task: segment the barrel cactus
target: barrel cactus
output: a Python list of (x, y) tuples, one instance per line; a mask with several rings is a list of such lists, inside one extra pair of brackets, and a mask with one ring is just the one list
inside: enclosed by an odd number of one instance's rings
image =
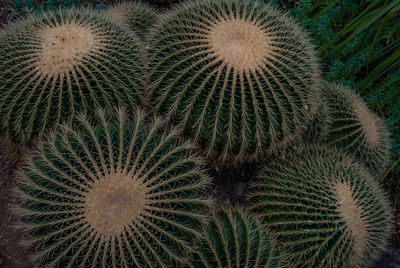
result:
[(325, 143), (328, 139), (329, 127), (331, 122), (330, 115), (330, 107), (322, 92), (322, 87), (314, 92), (314, 98), (311, 102), (311, 116), (310, 120), (306, 124), (306, 128), (303, 133), (303, 134), (299, 140), (297, 145), (300, 146), (305, 143), (306, 144)]
[(150, 79), (152, 86), (151, 98), (158, 113), (166, 115), (170, 123), (179, 125), (185, 135), (192, 136), (205, 151), (207, 156), (215, 162), (229, 163), (247, 161), (259, 156), (263, 152), (271, 152), (278, 148), (283, 147), (301, 132), (308, 113), (310, 97), (319, 80), (318, 64), (309, 41), (302, 30), (291, 18), (272, 7), (256, 1), (244, 0), (211, 0), (187, 2), (170, 13), (156, 29), (153, 35), (150, 52)]
[(129, 26), (129, 28), (137, 34), (142, 38), (147, 34), (150, 28), (157, 20), (157, 16), (155, 11), (148, 5), (141, 2), (134, 1), (136, 2), (126, 2), (120, 3), (107, 9), (106, 12), (107, 15), (111, 15), (113, 17), (117, 20)]
[(2, 124), (2, 131), (15, 142), (26, 143), (39, 136), (59, 123), (71, 120), (76, 112), (82, 110), (94, 112), (97, 107), (125, 106), (132, 110), (134, 106), (142, 102), (143, 82), (142, 53), (135, 36), (128, 30), (111, 21), (105, 16), (97, 15), (89, 10), (70, 9), (33, 15), (29, 18), (11, 25), (1, 34), (0, 41), (0, 120)]
[(367, 106), (360, 96), (355, 93), (352, 89), (341, 85), (325, 83), (322, 91), (327, 104), (329, 108), (328, 142), (353, 154), (358, 159), (367, 165), (375, 175), (379, 176), (383, 174), (390, 163), (391, 157), (391, 142), (388, 131), (382, 119), (375, 115)]
[(21, 218), (21, 227), (27, 234), (24, 242), (37, 250), (32, 260), (46, 260), (48, 267), (176, 267), (192, 248), (192, 240), (200, 234), (196, 227), (201, 225), (205, 217), (202, 211), (211, 202), (198, 192), (208, 185), (208, 179), (199, 166), (202, 161), (191, 153), (192, 144), (185, 142), (176, 142), (177, 131), (173, 130), (165, 134), (160, 133), (161, 119), (155, 119), (152, 123), (144, 122), (144, 115), (138, 111), (132, 120), (127, 121), (125, 112), (118, 111), (112, 120), (102, 112), (98, 113), (97, 126), (93, 126), (84, 116), (80, 116), (80, 132), (69, 127), (63, 127), (63, 131), (52, 135), (49, 140), (40, 144), (36, 153), (30, 157), (26, 169), (20, 173), (22, 179), (17, 193), (21, 200), (21, 207), (16, 209)]
[(249, 200), (252, 204), (252, 211), (261, 215), (266, 225), (276, 233), (277, 239), (286, 249), (291, 260), (299, 267), (368, 267), (379, 258), (391, 236), (392, 216), (388, 198), (366, 167), (354, 161), (352, 157), (334, 148), (320, 146), (316, 147), (307, 147), (283, 161), (275, 161), (261, 172), (258, 180), (250, 188)]
[(196, 253), (192, 259), (192, 267), (217, 268), (226, 268), (224, 267), (237, 268), (242, 267), (246, 268), (257, 267), (281, 267), (282, 258), (275, 240), (260, 222), (245, 212), (237, 209), (218, 209), (213, 214), (210, 223), (205, 227), (204, 234), (204, 239), (198, 243)]

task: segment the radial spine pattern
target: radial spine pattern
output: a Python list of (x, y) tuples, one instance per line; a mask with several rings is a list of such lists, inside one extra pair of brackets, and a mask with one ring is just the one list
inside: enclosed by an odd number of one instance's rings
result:
[(0, 119), (3, 129), (14, 142), (26, 142), (38, 136), (42, 136), (45, 131), (64, 121), (69, 121), (79, 111), (84, 110), (94, 112), (97, 107), (105, 107), (126, 106), (131, 110), (142, 101), (143, 87), (143, 68), (142, 51), (139, 47), (137, 39), (129, 30), (117, 25), (104, 16), (96, 15), (93, 11), (87, 10), (70, 9), (42, 13), (11, 25), (3, 32), (0, 41)]
[(374, 174), (378, 176), (383, 175), (391, 161), (391, 140), (387, 129), (382, 119), (373, 113), (359, 95), (358, 95), (350, 88), (341, 85), (325, 83), (322, 91), (329, 109), (328, 142), (348, 152), (352, 153), (355, 157), (368, 166)]
[(95, 127), (83, 117), (79, 120), (82, 130), (78, 132), (66, 126), (63, 132), (54, 135), (38, 147), (38, 152), (30, 158), (27, 168), (20, 174), (22, 178), (18, 193), (22, 204), (17, 210), (21, 217), (21, 228), (26, 231), (27, 237), (24, 242), (37, 250), (32, 260), (45, 260), (49, 267), (175, 267), (184, 260), (184, 255), (192, 249), (192, 240), (200, 234), (196, 228), (202, 224), (205, 217), (202, 211), (211, 202), (198, 193), (208, 185), (208, 180), (199, 166), (202, 160), (189, 153), (193, 146), (189, 143), (176, 143), (177, 131), (172, 131), (166, 134), (160, 134), (161, 120), (157, 119), (151, 124), (143, 122), (143, 115), (139, 111), (131, 122), (126, 121), (126, 115), (122, 112), (118, 112), (115, 120), (110, 120), (100, 111), (97, 121), (100, 123)]
[(136, 33), (142, 38), (146, 36), (149, 30), (157, 20), (157, 16), (155, 11), (148, 5), (144, 3), (137, 1), (132, 2), (128, 2), (120, 3), (106, 10), (107, 14), (112, 16), (119, 21), (128, 25), (132, 31)]
[(387, 244), (391, 235), (392, 223), (392, 215), (388, 198), (369, 171), (350, 157), (334, 148), (322, 146), (305, 148), (300, 152), (289, 157), (285, 161), (278, 160), (271, 164), (260, 173), (259, 180), (250, 187), (250, 201), (253, 205), (252, 211), (261, 215), (265, 223), (277, 236), (277, 240), (286, 248), (286, 252), (294, 264), (298, 267), (369, 267), (379, 258)]
[(319, 82), (319, 70), (312, 48), (308, 39), (292, 19), (270, 6), (255, 1), (241, 0), (210, 0), (189, 2), (179, 7), (165, 18), (154, 34), (151, 45), (151, 65), (152, 99), (158, 112), (167, 115), (170, 123), (181, 125), (184, 133), (194, 137), (198, 143), (206, 149), (208, 157), (223, 162), (248, 160), (259, 155), (263, 151), (272, 152), (275, 148), (284, 146), (300, 133), (308, 113), (309, 100), (314, 88)]
[(213, 213), (210, 223), (205, 227), (204, 234), (205, 239), (199, 242), (192, 263), (192, 267), (197, 268), (223, 268), (227, 267), (234, 268), (281, 267), (282, 258), (278, 248), (276, 242), (267, 229), (254, 218), (241, 210), (233, 209), (219, 209)]

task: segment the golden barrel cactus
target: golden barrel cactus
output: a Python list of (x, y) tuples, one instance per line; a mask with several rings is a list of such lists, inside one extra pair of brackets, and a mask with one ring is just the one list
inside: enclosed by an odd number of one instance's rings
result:
[(319, 70), (312, 46), (303, 30), (287, 15), (270, 6), (256, 1), (244, 0), (212, 0), (208, 1), (192, 1), (179, 6), (169, 14), (155, 30), (150, 47), (150, 62), (152, 90), (151, 98), (158, 113), (166, 115), (170, 123), (179, 125), (185, 135), (192, 136), (205, 150), (207, 156), (214, 161), (226, 164), (249, 161), (265, 152), (271, 152), (280, 147), (284, 147), (300, 134), (308, 117), (311, 97), (315, 88), (319, 83)]
[(42, 136), (47, 131), (55, 128), (57, 124), (70, 121), (77, 112), (83, 110), (93, 114), (98, 107), (109, 108), (117, 106), (124, 106), (133, 111), (135, 106), (143, 101), (142, 95), (144, 88), (142, 51), (135, 36), (129, 30), (114, 23), (105, 16), (99, 15), (90, 10), (69, 9), (41, 13), (10, 25), (2, 33), (0, 37), (0, 114), (1, 130), (15, 142), (29, 143), (32, 139)]
[(151, 122), (144, 122), (144, 114), (138, 111), (130, 121), (124, 112), (118, 111), (112, 119), (99, 111), (97, 118), (98, 124), (94, 125), (83, 116), (79, 117), (80, 131), (64, 125), (63, 130), (53, 135), (45, 142), (39, 144), (37, 153), (31, 155), (24, 171), (20, 173), (21, 180), (18, 195), (22, 204), (15, 210), (21, 217), (21, 228), (27, 233), (23, 243), (32, 247), (37, 251), (31, 256), (34, 261), (44, 261), (50, 267), (174, 267), (186, 261), (185, 256), (192, 250), (192, 240), (201, 234), (197, 227), (201, 225), (205, 219), (204, 208), (211, 202), (199, 193), (208, 185), (208, 179), (200, 168), (201, 160), (191, 153), (192, 144), (185, 142), (177, 142), (177, 131), (173, 130), (164, 134), (159, 130), (164, 126), (159, 118)]

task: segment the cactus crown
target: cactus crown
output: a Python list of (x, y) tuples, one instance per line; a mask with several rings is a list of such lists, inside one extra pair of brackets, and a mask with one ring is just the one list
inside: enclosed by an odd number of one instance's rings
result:
[(262, 68), (263, 60), (272, 52), (272, 48), (269, 47), (270, 39), (260, 26), (246, 20), (240, 20), (236, 18), (230, 18), (232, 19), (217, 21), (209, 30), (208, 37), (210, 45), (210, 52), (216, 56), (216, 58), (238, 71), (248, 71), (254, 68)]
[(122, 233), (126, 227), (132, 222), (137, 221), (146, 208), (147, 204), (147, 189), (145, 185), (138, 180), (133, 180), (129, 176), (116, 173), (110, 175), (95, 182), (90, 185), (91, 190), (85, 194), (85, 218), (89, 225), (100, 234), (111, 237), (115, 237)]
[(42, 76), (56, 76), (64, 74), (68, 77), (75, 66), (82, 64), (83, 59), (91, 53), (98, 53), (102, 47), (101, 39), (98, 33), (94, 32), (88, 25), (80, 25), (74, 21), (68, 21), (63, 24), (56, 26), (47, 25), (37, 32), (40, 43), (40, 48), (37, 52), (37, 56), (31, 64), (35, 67)]
[(141, 103), (143, 90), (143, 61), (141, 57), (140, 47), (136, 37), (131, 34), (129, 30), (121, 28), (104, 16), (98, 15), (89, 10), (69, 9), (71, 10), (50, 11), (34, 15), (29, 18), (11, 25), (4, 31), (0, 40), (0, 119), (2, 123), (3, 129), (14, 142), (27, 142), (39, 136), (59, 123), (71, 120), (78, 111), (85, 110), (92, 113), (99, 107), (126, 106), (133, 111), (135, 104)]
[(81, 127), (80, 132), (65, 126), (63, 132), (51, 136), (48, 141), (41, 144), (37, 153), (30, 158), (27, 168), (20, 175), (22, 179), (18, 194), (22, 200), (22, 206), (16, 210), (21, 216), (21, 226), (27, 233), (26, 243), (36, 248), (35, 260), (46, 258), (50, 267), (87, 267), (121, 266), (130, 267), (174, 267), (184, 260), (184, 255), (192, 249), (191, 240), (201, 234), (193, 227), (201, 225), (205, 217), (202, 213), (203, 206), (211, 202), (200, 196), (199, 191), (208, 184), (208, 180), (200, 168), (200, 159), (189, 153), (192, 147), (191, 143), (176, 143), (177, 131), (173, 130), (166, 134), (161, 134), (159, 130), (162, 126), (160, 118), (151, 123), (145, 123), (143, 114), (138, 112), (130, 123), (126, 121), (126, 113), (119, 111), (112, 120), (102, 112), (98, 112), (98, 125), (94, 126), (82, 115), (79, 120)]
[(292, 19), (268, 5), (253, 1), (219, 0), (187, 2), (168, 15), (156, 29), (152, 39), (150, 52), (151, 60), (151, 72), (150, 79), (153, 84), (152, 99), (158, 112), (167, 115), (170, 123), (180, 125), (184, 133), (194, 137), (199, 144), (206, 149), (207, 155), (216, 162), (220, 161), (224, 163), (248, 161), (266, 151), (270, 152), (279, 147), (284, 146), (301, 132), (313, 90), (319, 79), (319, 73), (315, 57), (308, 39)]
[(374, 174), (379, 176), (385, 172), (390, 162), (391, 156), (391, 141), (386, 127), (383, 121), (370, 110), (360, 96), (359, 96), (350, 88), (336, 84), (330, 84), (323, 84), (324, 89), (322, 92), (326, 102), (329, 107), (328, 116), (328, 142), (351, 153), (358, 159), (366, 164)]
[(243, 211), (236, 209), (223, 208), (215, 210), (210, 221), (204, 230), (204, 239), (198, 242), (197, 249), (192, 261), (192, 267), (217, 267), (221, 268), (228, 267), (243, 267), (247, 268), (258, 267), (281, 267), (281, 254), (277, 248), (276, 242), (269, 232), (260, 222)]
[(132, 2), (126, 2), (120, 3), (106, 10), (107, 14), (110, 15), (119, 21), (126, 24), (136, 33), (142, 38), (146, 35), (150, 28), (157, 20), (157, 16), (155, 10), (148, 5), (144, 3), (137, 1)]
[(284, 161), (275, 161), (260, 173), (259, 180), (251, 186), (250, 201), (253, 205), (253, 212), (260, 213), (266, 223), (277, 235), (280, 242), (286, 247), (292, 261), (300, 267), (364, 267), (376, 261), (386, 246), (391, 233), (391, 211), (388, 200), (380, 186), (364, 166), (353, 160), (353, 158), (334, 148), (321, 146), (317, 147), (305, 147), (302, 151), (292, 155)]

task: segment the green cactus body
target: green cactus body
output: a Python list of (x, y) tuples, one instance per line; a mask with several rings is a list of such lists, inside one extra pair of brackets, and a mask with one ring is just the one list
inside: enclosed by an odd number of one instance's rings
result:
[(330, 108), (326, 100), (322, 94), (321, 89), (316, 89), (313, 95), (314, 97), (311, 102), (310, 115), (311, 113), (310, 119), (306, 124), (306, 128), (297, 143), (300, 147), (302, 143), (303, 144), (309, 144), (322, 143), (327, 141), (328, 137), (328, 132), (329, 126), (331, 122), (330, 117)]
[(341, 85), (325, 83), (323, 93), (329, 108), (328, 142), (346, 151), (351, 153), (358, 159), (367, 165), (375, 175), (380, 176), (386, 171), (391, 159), (391, 142), (388, 131), (382, 119), (375, 115), (367, 106), (360, 96), (355, 93), (352, 89)]
[(320, 146), (306, 148), (284, 160), (275, 161), (259, 174), (259, 180), (250, 187), (250, 203), (252, 203), (252, 211), (261, 215), (265, 224), (277, 235), (277, 239), (285, 248), (289, 258), (298, 267), (368, 267), (379, 258), (387, 244), (388, 240), (391, 236), (392, 216), (388, 198), (366, 167), (356, 162), (353, 158), (334, 148)]
[(138, 34), (142, 39), (146, 36), (149, 30), (157, 20), (157, 16), (155, 11), (149, 6), (143, 3), (134, 1), (136, 2), (128, 2), (120, 3), (107, 9), (106, 12), (107, 15), (111, 15), (113, 17), (117, 20), (128, 25), (132, 31)]
[(264, 227), (256, 219), (237, 209), (219, 209), (213, 213), (210, 223), (205, 227), (204, 234), (205, 239), (198, 243), (197, 249), (192, 261), (192, 267), (217, 268), (223, 268), (228, 267), (232, 268), (271, 267), (281, 267), (281, 257), (275, 241)]
[(143, 86), (143, 63), (141, 52), (136, 38), (128, 29), (124, 29), (113, 23), (104, 16), (96, 15), (90, 10), (69, 9), (42, 13), (11, 25), (3, 32), (0, 41), (0, 119), (3, 130), (14, 142), (27, 142), (39, 136), (59, 123), (71, 120), (76, 112), (83, 110), (94, 112), (97, 107), (105, 107), (126, 106), (133, 111), (134, 106), (142, 102)]
[(28, 233), (24, 243), (35, 248), (37, 253), (33, 256), (33, 260), (46, 260), (48, 267), (176, 267), (192, 248), (191, 242), (199, 233), (195, 227), (201, 225), (205, 217), (202, 211), (211, 201), (200, 196), (199, 191), (208, 184), (208, 180), (199, 166), (201, 160), (190, 153), (192, 147), (190, 143), (176, 142), (178, 131), (173, 130), (165, 134), (160, 134), (161, 120), (157, 119), (150, 123), (143, 122), (144, 116), (139, 111), (129, 123), (124, 112), (118, 112), (112, 121), (100, 111), (98, 115), (98, 125), (94, 126), (82, 116), (79, 120), (82, 130), (77, 131), (65, 126), (62, 133), (51, 135), (48, 141), (40, 144), (37, 153), (30, 157), (26, 169), (19, 174), (22, 178), (17, 193), (21, 200), (21, 206), (15, 210), (21, 217), (21, 228)]
[(309, 101), (314, 87), (318, 84), (319, 76), (318, 65), (312, 48), (306, 36), (291, 18), (268, 5), (248, 0), (213, 0), (209, 1), (193, 1), (180, 6), (165, 18), (155, 31), (152, 40), (150, 52), (152, 92), (152, 100), (158, 112), (168, 117), (171, 124), (180, 124), (184, 134), (191, 136), (205, 149), (207, 156), (216, 162), (243, 162), (259, 156), (263, 152), (272, 152), (275, 148), (283, 147), (301, 132), (308, 113)]

